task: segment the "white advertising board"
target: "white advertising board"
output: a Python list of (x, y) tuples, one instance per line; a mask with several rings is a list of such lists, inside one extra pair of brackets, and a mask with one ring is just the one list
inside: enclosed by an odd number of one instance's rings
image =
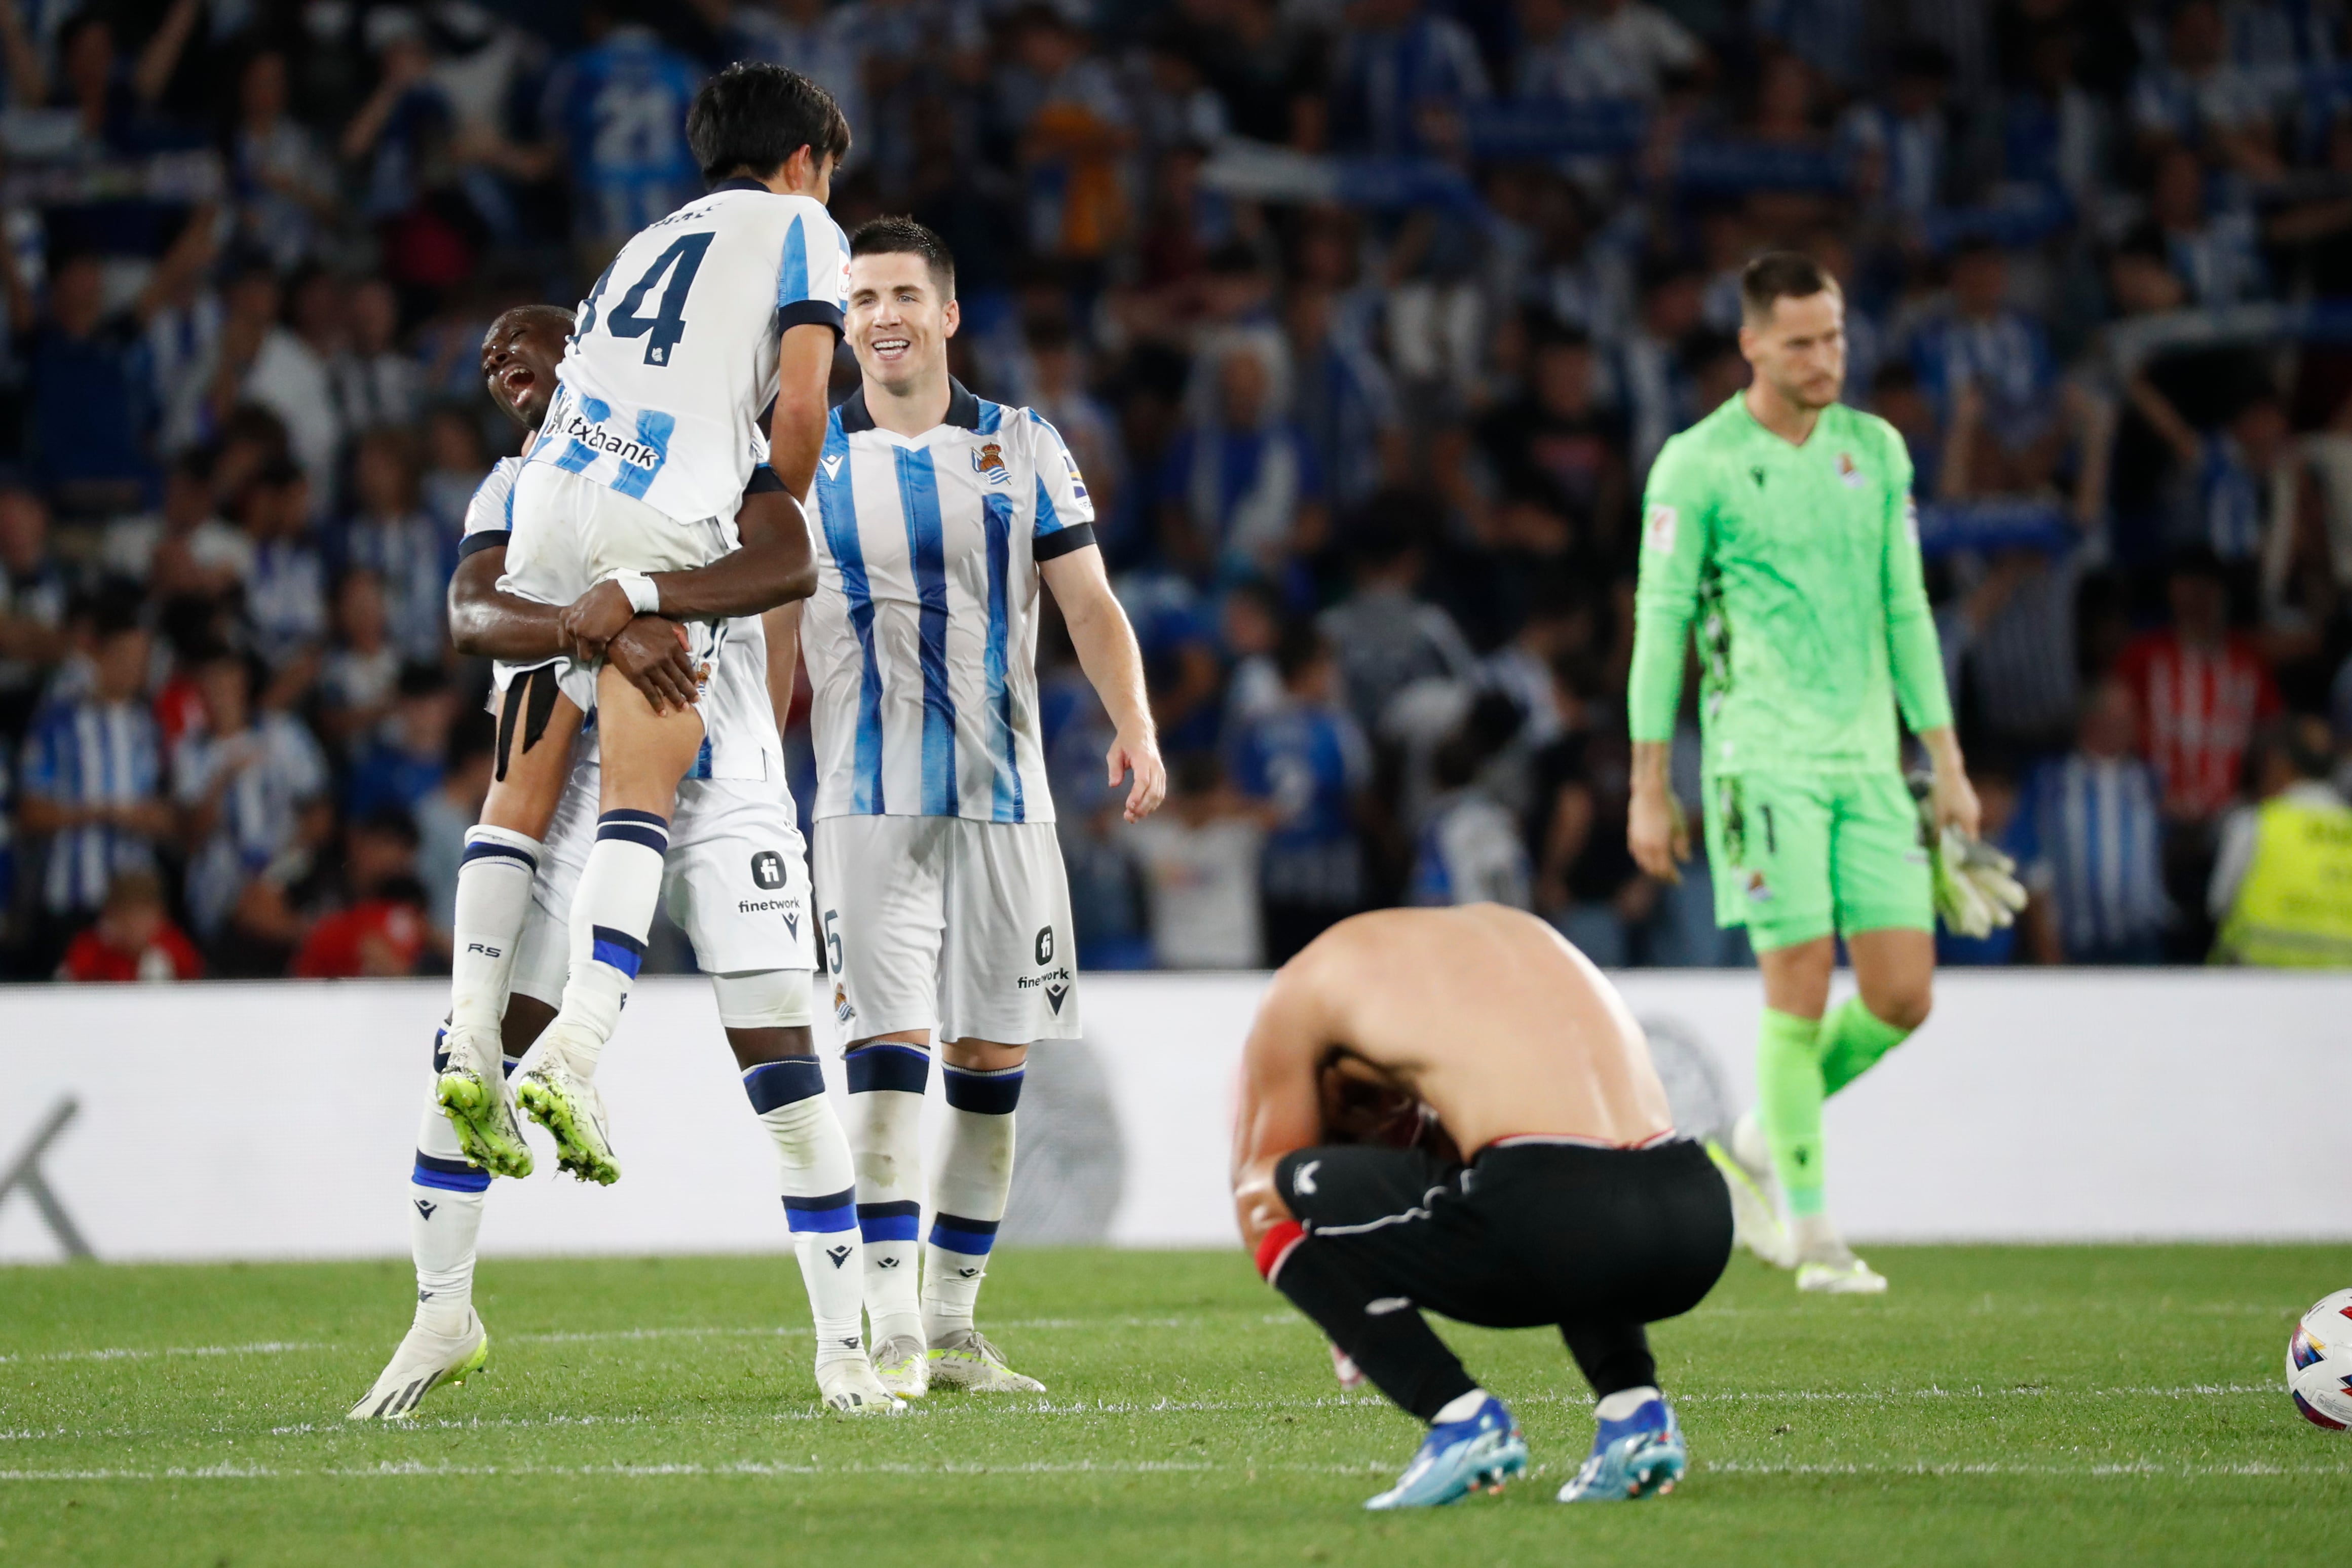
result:
[[(1832, 1207), (1856, 1238), (1911, 1240), (2352, 1238), (2352, 977), (2181, 971), (1947, 974), (1929, 1026), (1828, 1108)], [(401, 1255), (406, 1249), (406, 1177), (446, 987), (432, 981), (0, 989), (0, 1260), (57, 1260), (78, 1239), (99, 1259), (259, 1259)], [(1009, 1240), (1221, 1247), (1234, 1243), (1225, 1174), (1235, 1065), (1262, 976), (1094, 975), (1082, 983), (1087, 1040), (1041, 1048), (1027, 1081)], [(640, 986), (600, 1072), (625, 1176), (607, 1190), (542, 1174), (496, 1185), (482, 1241), (488, 1254), (778, 1250), (787, 1245), (770, 1148), (739, 1089), (706, 984), (657, 978)], [(1618, 977), (1653, 1042), (1686, 1131), (1726, 1119), (1748, 1103), (1759, 988), (1754, 974), (1649, 970)]]

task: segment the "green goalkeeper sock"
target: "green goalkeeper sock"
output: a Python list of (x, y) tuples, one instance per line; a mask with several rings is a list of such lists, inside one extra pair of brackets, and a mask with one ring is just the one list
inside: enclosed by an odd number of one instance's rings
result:
[(1820, 1055), (1824, 1097), (1836, 1095), (1840, 1090), (1869, 1070), (1913, 1032), (1885, 1022), (1873, 1014), (1857, 996), (1829, 1013), (1822, 1022)]
[(1825, 1207), (1822, 1153), (1822, 1071), (1820, 1053), (1821, 1020), (1798, 1017), (1767, 1008), (1762, 1013), (1757, 1056), (1759, 1103), (1776, 1171), (1790, 1215), (1800, 1218), (1820, 1215)]

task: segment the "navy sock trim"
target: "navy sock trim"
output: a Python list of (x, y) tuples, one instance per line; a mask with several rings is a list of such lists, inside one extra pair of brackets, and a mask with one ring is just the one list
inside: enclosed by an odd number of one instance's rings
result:
[(645, 941), (616, 928), (595, 925), (592, 927), (592, 958), (618, 969), (634, 981), (641, 968), (646, 946)]
[(741, 1075), (745, 1090), (756, 1113), (762, 1113), (824, 1093), (825, 1088), (821, 1064), (814, 1056), (794, 1056), (754, 1066)]
[(802, 1197), (787, 1194), (782, 1197), (790, 1231), (796, 1233), (829, 1233), (856, 1232), (858, 1228), (853, 1188), (828, 1195)]
[(846, 1052), (844, 1059), (849, 1093), (884, 1091), (920, 1094), (925, 1092), (929, 1078), (930, 1059), (928, 1049), (898, 1042), (881, 1042), (856, 1047)]
[(666, 854), (668, 847), (667, 834), (656, 829), (625, 822), (600, 824), (596, 835), (598, 841), (617, 841), (632, 842), (646, 848), (658, 854)]
[(950, 1108), (976, 1113), (1003, 1115), (1012, 1113), (1017, 1108), (1024, 1075), (1021, 1068), (982, 1073), (943, 1065), (945, 1096)]
[(461, 855), (461, 866), (478, 860), (491, 858), (507, 858), (519, 862), (524, 866), (535, 871), (538, 863), (534, 857), (521, 849), (499, 841), (484, 841), (467, 843)]
[(920, 1206), (917, 1201), (903, 1200), (881, 1203), (860, 1203), (856, 1206), (856, 1213), (865, 1241), (914, 1241), (919, 1233)]
[(943, 1213), (935, 1216), (929, 1243), (943, 1249), (965, 1255), (985, 1256), (991, 1251), (1001, 1222), (974, 1219)]
[(461, 1160), (453, 1160), (418, 1151), (415, 1155), (412, 1179), (415, 1184), (446, 1190), (472, 1193), (487, 1190), (491, 1179), (488, 1172)]

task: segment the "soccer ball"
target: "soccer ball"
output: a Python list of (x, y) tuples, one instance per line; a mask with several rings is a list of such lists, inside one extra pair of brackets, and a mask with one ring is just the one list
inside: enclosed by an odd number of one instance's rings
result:
[(2336, 1291), (2317, 1301), (2304, 1316), (2292, 1335), (2285, 1358), (2285, 1372), (2290, 1394), (2298, 1411), (2314, 1425), (2338, 1433), (2352, 1427), (2352, 1288)]

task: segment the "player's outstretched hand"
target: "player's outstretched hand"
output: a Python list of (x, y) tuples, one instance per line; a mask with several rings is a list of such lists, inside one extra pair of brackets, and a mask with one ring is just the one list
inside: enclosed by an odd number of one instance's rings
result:
[(631, 621), (605, 644), (605, 660), (645, 695), (657, 715), (674, 707), (680, 710), (696, 703), (698, 672), (689, 654), (684, 628), (665, 617), (641, 614)]
[(591, 589), (561, 612), (559, 625), (564, 636), (572, 642), (583, 661), (592, 662), (605, 657), (606, 645), (638, 615), (625, 591), (618, 581), (607, 580)]
[(1124, 819), (1130, 823), (1139, 822), (1157, 810), (1165, 798), (1167, 784), (1166, 768), (1154, 737), (1118, 735), (1107, 753), (1108, 784), (1114, 789), (1131, 773), (1132, 782), (1124, 809)]
[(1687, 822), (1679, 802), (1670, 789), (1636, 788), (1629, 804), (1627, 837), (1629, 850), (1642, 871), (1659, 881), (1677, 884), (1682, 881), (1678, 865), (1692, 856)]

